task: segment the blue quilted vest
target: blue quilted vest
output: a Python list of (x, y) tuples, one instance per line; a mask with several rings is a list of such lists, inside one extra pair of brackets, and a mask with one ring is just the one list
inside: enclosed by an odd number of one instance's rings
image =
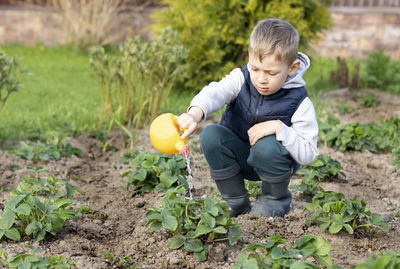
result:
[(246, 141), (249, 140), (247, 132), (252, 126), (258, 123), (270, 120), (280, 120), (288, 126), (291, 126), (291, 118), (303, 100), (308, 96), (305, 87), (286, 89), (281, 89), (277, 92), (271, 95), (265, 96), (261, 95), (252, 84), (247, 66), (244, 66), (241, 70), (244, 76), (245, 80), (237, 97), (232, 103), (228, 104), (225, 111), (222, 116), (220, 124), (232, 130), (242, 139)]

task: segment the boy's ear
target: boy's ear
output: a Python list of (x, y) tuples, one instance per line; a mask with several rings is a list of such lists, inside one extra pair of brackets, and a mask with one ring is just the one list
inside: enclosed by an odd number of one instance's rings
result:
[(300, 60), (297, 59), (290, 65), (289, 70), (290, 70), (288, 75), (290, 76), (294, 75), (296, 71), (297, 71), (300, 66)]

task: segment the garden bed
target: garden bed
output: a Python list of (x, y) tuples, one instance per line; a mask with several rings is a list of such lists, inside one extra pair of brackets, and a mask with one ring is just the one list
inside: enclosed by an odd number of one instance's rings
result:
[[(130, 265), (134, 268), (227, 268), (233, 265), (239, 252), (247, 244), (265, 240), (269, 236), (282, 235), (290, 246), (305, 234), (321, 235), (327, 239), (331, 245), (330, 255), (333, 262), (345, 268), (366, 261), (372, 253), (379, 253), (389, 250), (400, 252), (400, 178), (399, 173), (390, 173), (393, 169), (390, 159), (390, 154), (374, 154), (370, 152), (339, 152), (325, 146), (319, 145), (320, 153), (326, 153), (340, 162), (347, 177), (339, 182), (322, 184), (324, 189), (344, 193), (346, 197), (364, 200), (371, 211), (382, 215), (389, 226), (390, 230), (377, 229), (374, 234), (358, 233), (351, 235), (345, 233), (331, 234), (327, 232), (321, 232), (318, 226), (306, 226), (307, 212), (303, 211), (304, 207), (308, 202), (298, 194), (294, 194), (291, 212), (283, 218), (256, 218), (246, 214), (235, 218), (244, 236), (232, 247), (226, 242), (220, 242), (209, 245), (208, 261), (200, 262), (183, 249), (172, 250), (167, 247), (169, 236), (165, 231), (151, 233), (143, 221), (148, 208), (161, 205), (164, 192), (150, 193), (131, 197), (131, 190), (126, 189), (127, 179), (120, 176), (130, 167), (119, 162), (122, 155), (127, 151), (120, 134), (113, 133), (111, 145), (120, 150), (104, 152), (102, 150), (104, 143), (92, 136), (72, 138), (72, 146), (82, 149), (82, 153), (79, 157), (63, 158), (58, 162), (52, 161), (44, 165), (48, 172), (81, 188), (86, 194), (75, 194), (73, 207), (77, 209), (82, 206), (91, 207), (91, 211), (84, 213), (77, 213), (77, 221), (69, 221), (54, 237), (48, 236), (38, 244), (26, 237), (17, 243), (3, 239), (0, 243), (0, 249), (6, 249), (8, 256), (28, 249), (22, 244), (32, 244), (40, 250), (39, 256), (63, 255), (76, 261), (76, 268), (112, 268), (110, 260), (105, 257), (104, 253), (112, 253), (115, 261), (126, 258), (125, 266)], [(381, 118), (400, 117), (400, 101), (397, 97), (373, 91), (382, 102), (371, 108), (362, 108), (342, 115), (334, 108), (333, 113), (342, 120), (342, 124), (376, 122)], [(15, 154), (0, 150), (0, 210), (9, 198), (7, 191), (21, 182), (24, 175), (31, 175), (24, 169), (37, 167), (30, 161), (18, 160)], [(216, 196), (208, 186), (216, 188), (209, 175), (208, 168), (199, 150), (198, 135), (194, 135), (189, 141), (192, 154), (192, 165), (194, 192), (195, 197)], [(359, 105), (360, 92), (350, 92), (343, 89), (327, 94), (324, 101), (331, 100), (333, 104), (345, 104), (355, 107)], [(155, 152), (149, 140), (148, 130), (137, 130), (134, 149)], [(300, 176), (294, 176), (291, 185), (300, 183)], [(210, 118), (205, 124), (218, 121), (214, 118)]]

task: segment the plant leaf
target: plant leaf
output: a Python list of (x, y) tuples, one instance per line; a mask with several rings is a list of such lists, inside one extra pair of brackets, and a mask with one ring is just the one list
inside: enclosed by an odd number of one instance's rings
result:
[(187, 251), (192, 252), (199, 252), (203, 250), (203, 244), (201, 240), (196, 238), (192, 239), (189, 239), (185, 240), (184, 245), (184, 247)]
[(212, 230), (213, 229), (205, 225), (201, 224), (202, 225), (197, 226), (196, 231), (195, 229), (196, 237), (197, 237), (201, 235), (210, 233)]
[(240, 229), (237, 227), (231, 227), (230, 229), (229, 227), (228, 237), (230, 245), (232, 245), (236, 244), (241, 237), (242, 237), (242, 233)]
[(179, 249), (184, 243), (186, 239), (185, 237), (181, 235), (176, 235), (178, 236), (175, 236), (168, 241), (168, 247), (172, 249)]

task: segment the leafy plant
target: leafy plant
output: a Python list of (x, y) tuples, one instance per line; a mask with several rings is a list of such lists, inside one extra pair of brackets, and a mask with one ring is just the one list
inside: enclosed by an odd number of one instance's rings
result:
[(327, 154), (321, 154), (309, 165), (305, 167), (300, 168), (297, 173), (300, 175), (304, 176), (304, 178), (299, 185), (290, 186), (290, 189), (294, 191), (300, 191), (303, 195), (308, 196), (313, 196), (320, 192), (324, 191), (319, 185), (319, 183), (324, 182), (331, 182), (336, 179), (342, 178), (346, 178), (346, 174), (342, 170), (341, 163), (331, 157)]
[(248, 191), (248, 193), (249, 197), (253, 197), (256, 198), (256, 199), (260, 197), (262, 193), (261, 190), (261, 181), (257, 181), (245, 180), (245, 187)]
[[(21, 252), (17, 254), (12, 256), (6, 257), (6, 250), (1, 249), (0, 254), (1, 262), (3, 266), (7, 266), (7, 268), (28, 269), (67, 269), (71, 268), (71, 266), (75, 264), (75, 261), (66, 261), (66, 256), (55, 256), (40, 258), (34, 255), (25, 252)], [(41, 252), (36, 248), (32, 246), (24, 244), (24, 246), (30, 248), (34, 254)]]
[(164, 196), (162, 206), (148, 209), (145, 220), (146, 225), (150, 225), (150, 231), (154, 232), (164, 228), (172, 237), (168, 243), (168, 247), (172, 249), (178, 249), (182, 247), (187, 251), (194, 253), (195, 258), (201, 261), (207, 260), (208, 254), (208, 243), (224, 240), (228, 240), (231, 245), (235, 244), (241, 237), (241, 232), (236, 222), (229, 217), (229, 208), (224, 201), (209, 197), (202, 199), (186, 199), (183, 195), (187, 192), (183, 186), (179, 186), (173, 189), (169, 189)]
[(124, 172), (121, 177), (128, 177), (128, 182), (127, 189), (131, 186), (135, 187), (132, 196), (143, 193), (147, 193), (153, 191), (161, 190), (165, 191), (170, 188), (176, 187), (180, 184), (187, 186), (186, 173), (187, 175), (185, 159), (179, 155), (166, 155), (157, 153), (153, 154), (145, 151), (137, 151), (133, 152), (128, 152), (121, 158), (121, 162), (129, 162), (129, 166), (136, 170)]
[(67, 219), (76, 220), (76, 214), (74, 210), (69, 208), (72, 204), (71, 200), (64, 198), (73, 196), (74, 190), (81, 191), (78, 187), (73, 186), (66, 182), (61, 185), (66, 185), (66, 193), (59, 192), (57, 188), (61, 182), (49, 174), (47, 179), (35, 178), (24, 178), (25, 182), (18, 185), (16, 189), (10, 192), (11, 199), (4, 204), (4, 209), (0, 219), (0, 240), (4, 236), (12, 240), (17, 241), (21, 240), (21, 234), (32, 235), (35, 241), (42, 241), (47, 233), (56, 235), (57, 229), (64, 226)]
[(299, 192), (302, 193), (303, 196), (308, 197), (312, 197), (319, 193), (324, 191), (325, 190), (321, 187), (319, 185), (320, 182), (317, 181), (312, 179), (302, 179), (302, 180), (299, 185), (297, 185), (289, 186), (290, 189), (295, 192)]
[(312, 215), (307, 217), (307, 225), (311, 225), (313, 223), (318, 223), (321, 231), (328, 229), (330, 233), (334, 234), (339, 232), (342, 230), (346, 230), (349, 234), (353, 234), (355, 230), (365, 227), (369, 232), (373, 232), (373, 227), (380, 227), (388, 231), (389, 227), (384, 221), (382, 217), (375, 213), (371, 213), (365, 202), (356, 199), (352, 200), (346, 200), (344, 194), (330, 191), (319, 193), (313, 197), (312, 202), (305, 207), (305, 210), (312, 211)]
[(362, 106), (366, 108), (373, 107), (374, 107), (380, 104), (381, 102), (377, 97), (376, 95), (372, 93), (369, 93), (365, 95), (364, 96), (359, 98), (358, 101), (362, 103)]
[(21, 146), (14, 151), (18, 157), (23, 159), (30, 160), (36, 163), (46, 163), (50, 160), (54, 160), (57, 161), (61, 159), (61, 157), (67, 157), (69, 158), (73, 155), (79, 156), (81, 153), (81, 149), (74, 147), (69, 143), (65, 144), (64, 141), (70, 139), (69, 137), (64, 137), (61, 139), (56, 136), (55, 135), (52, 139), (48, 139), (47, 143), (43, 143), (39, 141), (33, 142), (29, 141), (21, 142)]
[(324, 268), (318, 266), (311, 262), (307, 261), (307, 258), (312, 257), (320, 264), (323, 266), (333, 266), (329, 256), (330, 246), (328, 242), (321, 236), (305, 235), (297, 241), (295, 246), (293, 246), (286, 250), (278, 246), (286, 242), (280, 234), (276, 236), (269, 237), (265, 243), (261, 242), (251, 244), (242, 249), (241, 253), (238, 256), (235, 263), (230, 269), (261, 268)]
[(363, 80), (366, 81), (368, 87), (375, 88), (385, 91), (390, 91), (396, 93), (400, 93), (400, 66), (399, 61), (390, 59), (390, 56), (384, 54), (383, 50), (376, 50), (370, 52), (367, 57), (365, 61), (365, 71), (363, 76)]
[(156, 117), (160, 112), (169, 93), (175, 82), (185, 68), (183, 61), (187, 54), (187, 50), (178, 42), (177, 33), (169, 29), (163, 29), (157, 39), (151, 42), (144, 41), (137, 37), (126, 40), (120, 50), (120, 55), (112, 56), (107, 55), (103, 47), (99, 47), (92, 50), (90, 56), (90, 63), (99, 81), (101, 90), (102, 112), (104, 121), (111, 117), (115, 119), (123, 125), (134, 125), (137, 129)]
[(177, 0), (164, 0), (163, 4), (168, 5), (168, 8), (157, 11), (151, 16), (155, 22), (153, 27), (158, 34), (166, 25), (179, 32), (178, 38), (184, 46), (190, 49), (187, 61), (189, 68), (187, 75), (180, 80), (184, 85), (184, 89), (189, 90), (198, 89), (211, 81), (221, 79), (223, 75), (235, 67), (245, 65), (250, 33), (258, 21), (270, 17), (285, 19), (295, 26), (301, 37), (301, 49), (307, 48), (309, 43), (318, 37), (318, 32), (330, 26), (330, 18), (327, 8), (315, 0), (294, 0), (286, 1), (274, 0), (270, 1), (252, 0), (237, 0), (219, 1), (205, 0), (201, 1)]
[(311, 179), (315, 180), (319, 182), (331, 182), (335, 179), (346, 178), (346, 174), (342, 171), (342, 167), (339, 161), (334, 159), (327, 154), (320, 154), (312, 163), (305, 167), (299, 169), (297, 173), (304, 176), (306, 180), (311, 180)]
[(388, 252), (381, 253), (377, 255), (376, 254), (372, 254), (372, 255), (366, 262), (350, 267), (353, 269), (373, 269), (394, 268), (399, 268), (400, 266), (400, 254), (393, 251), (386, 251)]
[(21, 58), (12, 57), (8, 58), (4, 51), (0, 50), (0, 111), (3, 109), (8, 98), (12, 93), (18, 91), (21, 87), (21, 79), (23, 74), (28, 71), (20, 66), (21, 62)]
[[(85, 193), (78, 187), (69, 183), (68, 181), (59, 179), (50, 173), (46, 173), (46, 177), (41, 177), (40, 173), (46, 170), (41, 169), (39, 170), (27, 170), (34, 174), (34, 177), (30, 177), (24, 176), (23, 179), (24, 182), (19, 184), (15, 189), (10, 192), (11, 195), (17, 195), (24, 192), (30, 193), (34, 195), (46, 197), (54, 199), (65, 197), (69, 198), (73, 198), (75, 190), (76, 191), (81, 194)], [(65, 192), (60, 190), (60, 187), (65, 187)]]

